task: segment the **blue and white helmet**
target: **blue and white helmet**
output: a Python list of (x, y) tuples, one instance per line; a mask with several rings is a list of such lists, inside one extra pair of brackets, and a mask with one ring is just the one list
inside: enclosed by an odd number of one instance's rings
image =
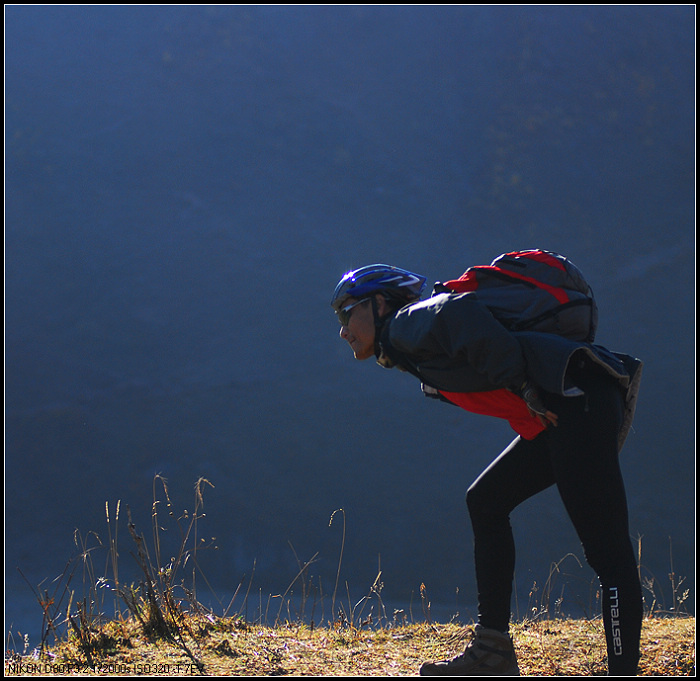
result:
[(346, 300), (350, 298), (359, 299), (367, 298), (376, 293), (382, 293), (388, 298), (406, 304), (419, 298), (426, 285), (426, 277), (400, 268), (384, 264), (373, 264), (349, 272), (344, 275), (336, 287), (331, 302), (336, 314), (344, 305)]

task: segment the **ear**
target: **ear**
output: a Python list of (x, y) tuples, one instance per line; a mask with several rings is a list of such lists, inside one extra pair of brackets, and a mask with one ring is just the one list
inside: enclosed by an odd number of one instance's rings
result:
[(380, 293), (375, 296), (377, 303), (377, 313), (380, 318), (392, 311), (391, 307), (388, 303), (384, 295)]

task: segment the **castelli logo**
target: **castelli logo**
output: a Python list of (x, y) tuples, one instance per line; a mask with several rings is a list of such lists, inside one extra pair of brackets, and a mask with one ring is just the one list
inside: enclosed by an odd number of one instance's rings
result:
[(611, 631), (613, 646), (613, 651), (616, 656), (622, 655), (622, 645), (620, 623), (619, 595), (617, 587), (612, 587), (609, 589), (610, 601)]

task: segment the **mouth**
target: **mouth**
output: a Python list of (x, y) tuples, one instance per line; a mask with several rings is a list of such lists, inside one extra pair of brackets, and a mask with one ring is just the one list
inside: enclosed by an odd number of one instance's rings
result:
[(360, 349), (358, 346), (358, 341), (356, 338), (352, 338), (347, 340), (349, 346), (355, 357), (357, 357), (358, 353)]

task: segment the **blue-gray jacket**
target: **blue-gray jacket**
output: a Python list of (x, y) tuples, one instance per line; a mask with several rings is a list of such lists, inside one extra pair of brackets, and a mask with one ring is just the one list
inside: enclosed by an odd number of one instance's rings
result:
[(618, 444), (621, 448), (632, 424), (642, 372), (642, 361), (628, 355), (612, 352), (599, 345), (569, 340), (558, 335), (534, 332), (509, 332), (478, 299), (474, 292), (466, 293), (441, 293), (402, 308), (384, 324), (379, 342), (378, 363), (389, 368), (396, 366), (419, 377), (429, 393), (439, 390), (454, 392), (481, 392), (503, 388), (518, 389), (527, 379), (545, 391), (566, 396), (581, 395), (581, 390), (571, 382), (568, 371), (576, 357), (585, 356), (609, 373), (617, 382), (625, 397), (625, 417)]

